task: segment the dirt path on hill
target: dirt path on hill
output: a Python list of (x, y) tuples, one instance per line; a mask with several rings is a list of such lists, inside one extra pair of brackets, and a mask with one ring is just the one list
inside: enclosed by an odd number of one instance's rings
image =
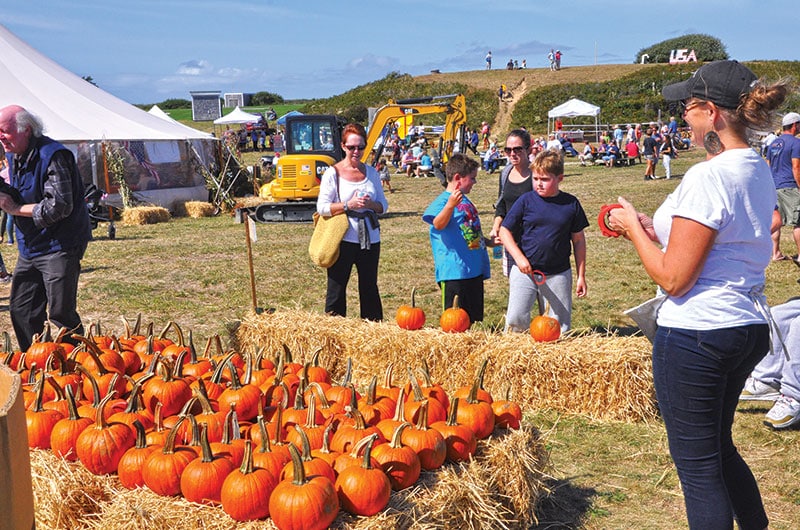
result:
[(505, 137), (507, 133), (511, 128), (511, 122), (514, 106), (524, 95), (527, 90), (528, 86), (526, 81), (526, 77), (522, 77), (516, 84), (507, 88), (509, 95), (499, 102), (499, 110), (495, 120), (492, 126), (493, 135), (497, 138), (498, 142)]

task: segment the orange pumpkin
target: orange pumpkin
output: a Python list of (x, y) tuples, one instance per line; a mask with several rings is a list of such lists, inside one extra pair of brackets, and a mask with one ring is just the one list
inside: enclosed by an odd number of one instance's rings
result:
[(544, 315), (539, 315), (532, 319), (530, 327), (530, 333), (532, 338), (538, 342), (548, 342), (557, 340), (560, 336), (561, 332), (560, 324), (557, 319)]
[(440, 326), (443, 331), (448, 332), (464, 332), (469, 328), (471, 323), (468, 313), (458, 305), (458, 294), (454, 298), (452, 307), (444, 310), (440, 318)]
[(415, 302), (415, 288), (412, 288), (411, 297), (411, 306), (403, 304), (399, 307), (396, 314), (396, 322), (400, 328), (408, 330), (416, 330), (421, 329), (424, 325), (426, 318), (424, 311), (420, 308), (416, 307)]

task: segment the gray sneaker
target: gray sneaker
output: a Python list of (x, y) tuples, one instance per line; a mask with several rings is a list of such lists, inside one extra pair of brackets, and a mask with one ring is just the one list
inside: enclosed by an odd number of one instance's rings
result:
[(766, 415), (765, 425), (777, 429), (784, 429), (796, 424), (800, 423), (800, 402), (791, 397), (782, 394), (777, 400), (775, 404)]
[(739, 399), (745, 401), (776, 401), (781, 395), (779, 389), (752, 377), (748, 377)]

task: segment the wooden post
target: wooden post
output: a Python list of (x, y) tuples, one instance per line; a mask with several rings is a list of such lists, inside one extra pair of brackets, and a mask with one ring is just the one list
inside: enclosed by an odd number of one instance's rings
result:
[[(251, 225), (255, 225), (249, 214), (245, 213), (244, 218), (244, 223), (246, 240), (248, 264), (249, 265), (250, 283), (251, 288), (252, 308), (255, 313), (260, 313), (257, 302), (255, 279), (252, 251), (251, 234)], [(255, 226), (252, 226), (252, 230), (254, 230)]]
[(4, 364), (0, 362), (0, 493), (0, 530), (35, 529), (33, 489), (24, 406), (19, 375)]

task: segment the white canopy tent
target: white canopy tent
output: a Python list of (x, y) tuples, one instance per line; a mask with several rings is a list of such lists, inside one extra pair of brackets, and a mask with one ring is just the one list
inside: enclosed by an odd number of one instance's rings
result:
[(147, 201), (170, 207), (178, 200), (202, 200), (208, 197), (204, 178), (196, 171), (197, 165), (189, 145), (191, 141), (201, 141), (202, 163), (207, 164), (213, 157), (215, 139), (209, 135), (178, 123), (173, 123), (148, 113), (113, 96), (74, 74), (40, 53), (0, 24), (0, 108), (17, 103), (42, 119), (45, 129), (45, 134), (63, 143), (74, 152), (84, 181), (91, 182), (108, 191), (116, 191), (104, 171), (103, 154), (106, 145), (115, 144), (125, 153), (125, 180), (137, 196)]
[[(600, 133), (599, 122), (600, 107), (575, 98), (572, 98), (564, 103), (555, 107), (548, 112), (548, 133), (554, 132), (556, 126), (554, 126), (556, 118), (592, 117), (594, 122), (590, 126), (595, 139), (599, 138)], [(573, 129), (587, 126), (584, 124), (570, 124), (564, 126)]]
[(235, 109), (228, 114), (214, 120), (214, 125), (244, 124), (258, 122), (262, 117), (256, 114), (251, 114), (241, 110), (238, 105)]

